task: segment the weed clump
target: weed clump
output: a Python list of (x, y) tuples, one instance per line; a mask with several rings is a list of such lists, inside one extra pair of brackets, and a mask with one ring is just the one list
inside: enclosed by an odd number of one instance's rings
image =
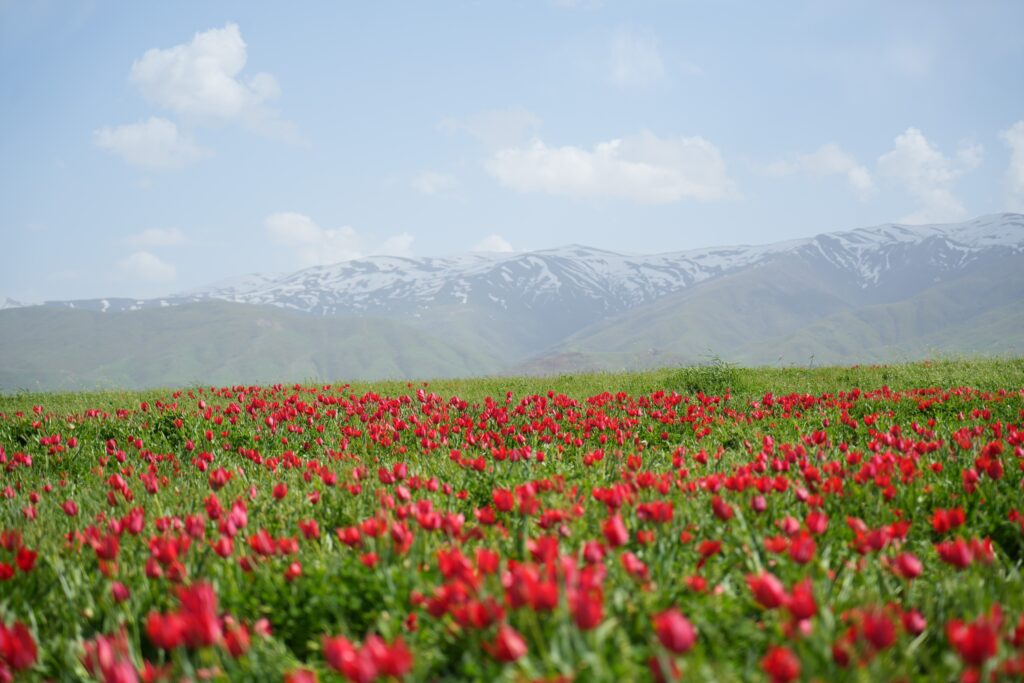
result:
[(735, 366), (719, 358), (715, 357), (705, 364), (680, 368), (668, 377), (667, 387), (684, 394), (719, 395), (730, 389), (735, 389), (740, 379), (740, 372)]

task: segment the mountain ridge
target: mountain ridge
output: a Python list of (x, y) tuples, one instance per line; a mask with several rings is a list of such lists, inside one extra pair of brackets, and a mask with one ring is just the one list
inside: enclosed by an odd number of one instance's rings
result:
[[(654, 254), (627, 254), (576, 244), (542, 250), (504, 254), (464, 254), (448, 257), (419, 257), (374, 256), (307, 268), (281, 275), (248, 274), (209, 286), (149, 299), (114, 298), (44, 302), (48, 305), (106, 311), (133, 310), (213, 299), (252, 304), (268, 304), (319, 315), (404, 313), (444, 303), (468, 303), (471, 297), (484, 306), (532, 305), (565, 288), (601, 304), (607, 312), (619, 312), (790, 251), (815, 251), (849, 273), (858, 275), (864, 289), (877, 284), (887, 267), (886, 256), (895, 250), (934, 239), (945, 244), (945, 258), (965, 260), (990, 247), (1024, 250), (1024, 214), (994, 214), (955, 224), (910, 226), (892, 223), (761, 245), (740, 245), (704, 248)], [(533, 298), (515, 302), (513, 294), (525, 294)]]
[(0, 310), (0, 388), (181, 385), (202, 377), (228, 382), (305, 379), (420, 379), (428, 377), (631, 369), (705, 362), (709, 356), (743, 364), (850, 363), (908, 360), (934, 353), (1024, 353), (1024, 214), (998, 214), (950, 225), (909, 226), (888, 224), (764, 245), (710, 248), (652, 255), (630, 255), (578, 245), (514, 254), (472, 254), (446, 258), (373, 257), (275, 275), (253, 274), (224, 280), (213, 286), (153, 299), (114, 298), (56, 302)]

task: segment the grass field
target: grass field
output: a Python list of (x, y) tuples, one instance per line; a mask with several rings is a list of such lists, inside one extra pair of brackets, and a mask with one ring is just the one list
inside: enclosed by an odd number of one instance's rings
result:
[(741, 369), (722, 364), (639, 373), (375, 384), (202, 387), (164, 391), (0, 396), (0, 680), (442, 680), (717, 681), (1020, 680), (1024, 672), (1024, 359), (947, 361), (882, 367)]

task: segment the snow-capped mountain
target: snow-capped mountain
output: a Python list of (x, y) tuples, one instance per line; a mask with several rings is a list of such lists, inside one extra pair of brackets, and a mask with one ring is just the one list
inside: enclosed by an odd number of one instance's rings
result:
[(469, 254), (446, 258), (371, 257), (308, 268), (284, 275), (247, 275), (203, 288), (151, 300), (107, 299), (47, 303), (89, 310), (112, 311), (134, 310), (207, 300), (272, 305), (319, 315), (412, 315), (439, 307), (468, 305), (497, 312), (516, 310), (572, 310), (589, 315), (610, 315), (642, 305), (709, 280), (781, 258), (798, 258), (827, 270), (869, 296), (899, 294), (920, 284), (929, 284), (994, 254), (1024, 253), (1024, 214), (997, 214), (958, 224), (913, 226), (890, 224), (765, 245), (711, 248), (652, 255), (623, 254), (578, 245), (514, 254)]
[(889, 362), (951, 354), (1019, 355), (1024, 352), (1024, 215), (1001, 214), (952, 225), (885, 225), (766, 245), (713, 248), (654, 255), (621, 254), (577, 245), (518, 254), (471, 254), (445, 258), (366, 258), (279, 275), (247, 275), (204, 288), (148, 300), (110, 298), (59, 302), (0, 310), (0, 387), (77, 388), (88, 386), (178, 386), (198, 381), (229, 383), (318, 378), (336, 380), (569, 372), (696, 364), (710, 356), (748, 365)]
[(0, 310), (18, 308), (25, 306), (26, 305), (22, 303), (9, 297), (5, 297), (0, 303)]

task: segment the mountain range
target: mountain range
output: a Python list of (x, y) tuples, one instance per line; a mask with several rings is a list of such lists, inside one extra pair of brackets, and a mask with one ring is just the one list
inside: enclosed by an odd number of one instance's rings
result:
[(626, 369), (704, 362), (711, 358), (746, 364), (875, 363), (953, 354), (1024, 354), (1024, 214), (998, 214), (946, 225), (884, 225), (759, 246), (722, 247), (651, 255), (622, 254), (580, 245), (522, 253), (470, 254), (446, 258), (369, 257), (277, 275), (252, 274), (199, 289), (146, 300), (116, 298), (57, 301), (26, 307), (8, 299), (0, 307), (0, 389), (65, 389), (286, 381), (409, 378)]

